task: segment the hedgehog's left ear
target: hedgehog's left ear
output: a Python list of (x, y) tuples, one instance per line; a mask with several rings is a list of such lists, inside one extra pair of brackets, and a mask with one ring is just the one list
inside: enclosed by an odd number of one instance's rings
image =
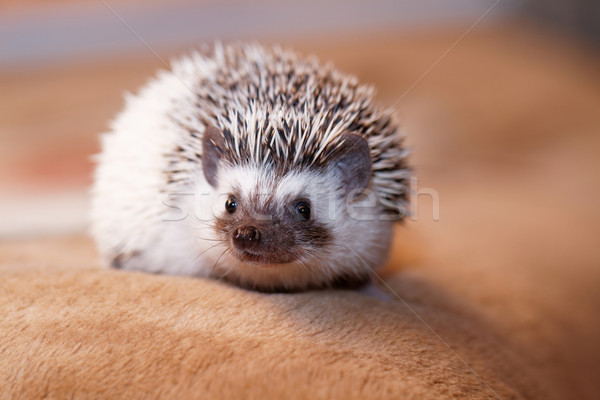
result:
[(358, 134), (347, 133), (342, 135), (342, 143), (334, 152), (331, 162), (342, 181), (342, 184), (345, 189), (345, 196), (354, 191), (359, 191), (366, 188), (371, 178), (372, 170), (372, 165), (370, 155), (370, 149), (366, 140)]
[(224, 137), (220, 130), (210, 124), (205, 129), (202, 140), (202, 165), (204, 174), (207, 181), (211, 186), (216, 187), (217, 185), (217, 175), (220, 162), (223, 153), (224, 143)]

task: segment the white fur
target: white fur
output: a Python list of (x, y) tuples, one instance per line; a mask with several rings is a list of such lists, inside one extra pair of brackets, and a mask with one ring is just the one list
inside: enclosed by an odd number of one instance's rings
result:
[[(219, 175), (219, 186), (208, 196), (198, 196), (210, 199), (211, 207), (198, 207), (196, 216), (201, 222), (195, 226), (196, 236), (210, 240), (199, 241), (200, 251), (205, 253), (200, 258), (199, 271), (209, 267), (213, 276), (219, 277), (225, 275), (245, 285), (258, 285), (264, 287), (285, 287), (294, 288), (312, 285), (325, 285), (341, 273), (359, 276), (370, 273), (385, 261), (389, 246), (391, 223), (381, 219), (381, 209), (379, 205), (370, 203), (368, 198), (362, 198), (348, 205), (341, 193), (331, 190), (339, 185), (338, 178), (332, 173), (292, 172), (279, 181), (269, 182), (269, 174), (267, 169), (244, 167), (224, 168)], [(239, 261), (232, 253), (226, 251), (230, 244), (218, 245), (209, 250), (220, 238), (206, 222), (210, 223), (217, 213), (225, 213), (224, 204), (229, 194), (239, 190), (241, 199), (256, 198), (256, 193), (267, 195), (274, 192), (275, 203), (282, 207), (286, 207), (285, 199), (306, 198), (310, 200), (313, 212), (317, 220), (331, 229), (334, 242), (322, 248), (308, 251), (301, 261), (283, 265), (261, 267)], [(347, 214), (350, 207), (355, 209), (356, 219)]]
[(163, 203), (168, 200), (162, 191), (165, 185), (164, 174), (168, 161), (163, 152), (172, 147), (180, 129), (168, 116), (172, 111), (174, 101), (191, 98), (191, 93), (188, 87), (190, 80), (186, 81), (182, 70), (176, 75), (164, 72), (143, 88), (137, 96), (127, 95), (125, 110), (111, 123), (112, 131), (101, 136), (102, 152), (97, 157), (98, 166), (96, 170), (92, 204), (92, 232), (100, 252), (108, 261), (118, 254), (132, 255), (138, 253), (143, 257), (131, 257), (140, 264), (137, 268), (155, 272), (172, 272), (171, 266), (184, 264), (188, 261), (180, 252), (190, 247), (190, 238), (172, 225), (161, 224), (163, 220), (171, 218), (173, 210)]

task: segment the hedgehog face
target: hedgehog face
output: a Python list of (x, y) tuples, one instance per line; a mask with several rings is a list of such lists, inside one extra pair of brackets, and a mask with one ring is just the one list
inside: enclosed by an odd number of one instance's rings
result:
[(291, 172), (281, 177), (276, 171), (255, 166), (227, 166), (220, 169), (217, 186), (210, 198), (210, 209), (204, 208), (204, 220), (196, 227), (203, 230), (201, 237), (210, 240), (205, 242), (207, 247), (218, 245), (206, 253), (204, 262), (214, 266), (214, 276), (234, 281), (238, 285), (264, 290), (282, 290), (363, 282), (368, 279), (372, 266), (380, 264), (387, 254), (390, 222), (379, 220), (380, 211), (367, 195), (352, 201), (347, 200), (343, 179), (332, 170)]
[(332, 237), (331, 228), (327, 222), (327, 202), (318, 195), (319, 178), (316, 174), (296, 173), (279, 176), (273, 171), (246, 166), (242, 167), (225, 168), (220, 176), (219, 194), (212, 203), (214, 217), (214, 230), (218, 237), (229, 245), (232, 256), (241, 262), (260, 265), (287, 264), (298, 262), (305, 256), (307, 250), (321, 248), (331, 243)]
[(346, 139), (329, 160), (328, 164), (320, 168), (300, 168), (285, 172), (275, 164), (249, 163), (237, 165), (224, 161), (205, 147), (203, 157), (205, 181), (210, 185), (210, 203), (200, 210), (203, 221), (197, 228), (214, 248), (206, 253), (206, 262), (214, 265), (215, 276), (223, 275), (241, 285), (256, 288), (281, 290), (281, 285), (290, 288), (330, 285), (335, 281), (363, 281), (368, 278), (370, 266), (380, 263), (387, 253), (390, 221), (380, 221), (381, 210), (370, 196), (359, 196), (369, 183), (371, 168), (368, 148), (364, 139), (356, 135), (347, 135)]

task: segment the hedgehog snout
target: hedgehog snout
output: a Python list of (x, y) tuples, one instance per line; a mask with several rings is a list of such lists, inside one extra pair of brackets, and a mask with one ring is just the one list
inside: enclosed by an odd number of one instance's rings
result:
[(233, 234), (233, 243), (236, 248), (240, 250), (250, 250), (259, 244), (260, 240), (260, 233), (258, 229), (252, 226), (245, 226), (236, 229)]

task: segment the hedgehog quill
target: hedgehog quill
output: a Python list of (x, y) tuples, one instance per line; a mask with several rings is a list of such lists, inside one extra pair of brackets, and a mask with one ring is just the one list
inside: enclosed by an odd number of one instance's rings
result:
[(102, 257), (114, 267), (158, 273), (221, 278), (242, 287), (263, 291), (294, 291), (331, 287), (358, 287), (370, 281), (372, 271), (384, 264), (389, 251), (393, 223), (406, 215), (410, 171), (402, 136), (391, 111), (375, 105), (373, 88), (310, 57), (306, 58), (278, 47), (268, 48), (255, 44), (217, 44), (198, 51), (174, 63), (171, 71), (162, 71), (136, 94), (127, 96), (125, 108), (112, 123), (111, 130), (101, 136), (102, 151), (97, 157), (92, 206), (92, 232)]

